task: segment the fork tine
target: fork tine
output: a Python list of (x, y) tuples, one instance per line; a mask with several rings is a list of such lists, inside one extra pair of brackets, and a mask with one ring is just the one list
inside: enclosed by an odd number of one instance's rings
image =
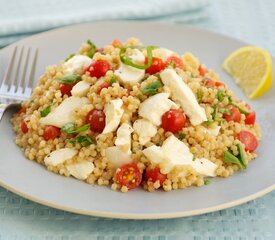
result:
[[(14, 92), (16, 93), (18, 89), (19, 81), (20, 81), (19, 78), (19, 74), (21, 66), (22, 59), (24, 51), (24, 46), (23, 46), (20, 52), (18, 63), (16, 71), (16, 74), (14, 80), (12, 81), (14, 86), (15, 86)], [(11, 87), (9, 85), (8, 90), (9, 91)]]
[(38, 54), (38, 49), (35, 50), (35, 55), (33, 60), (31, 69), (30, 76), (28, 84), (28, 87), (31, 88), (33, 87), (34, 81), (35, 71), (36, 65)]
[(8, 68), (6, 72), (4, 77), (1, 82), (1, 88), (5, 83), (9, 84), (10, 82), (10, 81), (12, 70), (14, 63), (17, 51), (17, 46), (16, 46), (13, 51), (12, 57), (8, 65)]
[(30, 54), (30, 49), (32, 48), (28, 48), (27, 54), (24, 67), (23, 72), (21, 84), (23, 94), (25, 92), (26, 84), (27, 86), (26, 79), (27, 70)]

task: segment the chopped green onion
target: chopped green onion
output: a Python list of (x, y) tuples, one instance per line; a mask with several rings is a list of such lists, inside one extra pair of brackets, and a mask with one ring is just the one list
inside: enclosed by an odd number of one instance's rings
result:
[(202, 96), (203, 98), (202, 93), (203, 92), (199, 89), (197, 92), (197, 97), (198, 103), (201, 103), (202, 101)]
[(231, 116), (232, 115), (232, 111), (226, 108), (219, 108), (218, 112), (219, 111), (221, 113)]
[(206, 185), (210, 184), (210, 180), (206, 179), (204, 181), (204, 185)]
[(237, 110), (241, 111), (239, 112), (245, 114), (246, 115), (250, 113), (244, 109), (240, 107), (236, 104), (232, 102), (229, 104), (235, 107), (239, 109)]
[(158, 81), (156, 81), (153, 83), (148, 85), (148, 86), (143, 88), (142, 91), (142, 92), (146, 94), (153, 95), (157, 93), (158, 88), (162, 86), (162, 83), (161, 82), (157, 80)]
[(57, 78), (56, 81), (58, 81), (60, 83), (70, 84), (70, 85), (75, 83), (76, 82), (81, 80), (81, 77), (77, 75), (69, 75), (61, 78)]
[(111, 85), (116, 82), (116, 79), (113, 75), (109, 82)]
[(75, 56), (75, 54), (73, 53), (69, 55), (65, 60), (65, 62), (66, 62), (71, 59), (71, 58)]
[(223, 92), (222, 90), (218, 89), (217, 96), (219, 102), (222, 102), (225, 96), (226, 96)]
[(239, 159), (235, 156), (229, 151), (225, 151), (224, 156), (224, 162), (227, 163), (231, 163), (236, 164), (242, 169), (244, 169), (244, 167)]
[(124, 52), (126, 51), (121, 51), (120, 54), (120, 58), (121, 62), (132, 67), (145, 70), (146, 69), (150, 67), (152, 63), (152, 58), (153, 58), (152, 54), (152, 50), (156, 47), (152, 46), (149, 46), (145, 49), (147, 49), (147, 56), (148, 60), (147, 64), (143, 65), (139, 65), (134, 63), (131, 58), (128, 57), (124, 55)]
[(213, 111), (211, 115), (213, 120), (217, 119), (216, 118), (217, 111), (217, 107), (215, 104), (213, 107)]
[(240, 144), (237, 144), (237, 146), (239, 153), (239, 158), (241, 163), (244, 167), (245, 169), (247, 164), (243, 148), (242, 147)]
[(81, 127), (77, 129), (76, 128), (74, 123), (68, 123), (64, 125), (61, 129), (61, 131), (69, 134), (74, 133), (78, 133), (88, 130), (90, 126), (89, 124), (84, 125)]
[(93, 57), (96, 52), (96, 48), (97, 49), (95, 44), (88, 39), (87, 41), (87, 45), (88, 43), (90, 45), (90, 49), (87, 53), (87, 56), (91, 58)]
[(178, 138), (179, 140), (183, 140), (187, 135), (188, 134), (180, 133), (179, 132)]

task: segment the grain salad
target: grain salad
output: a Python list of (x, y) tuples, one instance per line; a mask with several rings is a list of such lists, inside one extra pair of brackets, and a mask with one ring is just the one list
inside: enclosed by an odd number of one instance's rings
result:
[(212, 177), (228, 177), (240, 170), (246, 169), (251, 160), (256, 158), (255, 150), (261, 137), (260, 126), (255, 122), (256, 114), (249, 105), (240, 99), (221, 81), (216, 73), (205, 66), (194, 56), (188, 52), (181, 56), (172, 50), (154, 46), (144, 46), (138, 39), (132, 38), (123, 43), (117, 40), (101, 49), (89, 40), (81, 46), (78, 54), (72, 54), (58, 65), (48, 67), (40, 78), (29, 99), (23, 103), (20, 111), (13, 116), (12, 121), (16, 135), (16, 144), (23, 150), (26, 157), (43, 165), (50, 171), (67, 177), (71, 176), (90, 184), (108, 185), (114, 190), (125, 192), (140, 186), (149, 191), (160, 189), (167, 191), (195, 186), (207, 185)]

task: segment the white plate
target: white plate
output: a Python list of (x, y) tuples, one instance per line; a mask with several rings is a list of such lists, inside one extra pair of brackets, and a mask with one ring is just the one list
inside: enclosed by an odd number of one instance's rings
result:
[[(37, 202), (53, 207), (77, 213), (107, 217), (141, 219), (168, 218), (195, 215), (218, 210), (234, 206), (256, 198), (275, 189), (275, 153), (274, 149), (275, 135), (275, 114), (274, 110), (275, 90), (273, 86), (270, 91), (262, 97), (254, 101), (247, 101), (257, 112), (258, 119), (263, 129), (263, 138), (258, 149), (258, 158), (250, 164), (247, 170), (226, 179), (219, 178), (211, 180), (211, 184), (200, 188), (194, 187), (184, 190), (172, 191), (168, 193), (161, 191), (149, 193), (141, 189), (131, 191), (126, 194), (113, 191), (107, 187), (92, 186), (71, 178), (67, 178), (48, 172), (45, 168), (34, 162), (26, 160), (21, 151), (14, 143), (14, 135), (11, 124), (9, 122), (12, 112), (8, 111), (0, 125), (0, 185), (17, 194)], [(116, 39), (124, 40), (133, 36), (140, 38), (145, 45), (156, 45), (166, 47), (181, 53), (189, 51), (195, 54), (204, 63), (209, 67), (214, 69), (221, 75), (221, 79), (227, 83), (237, 95), (244, 99), (244, 95), (234, 83), (231, 78), (222, 71), (220, 66), (223, 60), (229, 53), (246, 44), (237, 40), (203, 30), (181, 25), (171, 25), (143, 22), (103, 22), (99, 23), (78, 25), (59, 29), (36, 35), (17, 42), (16, 45), (38, 47), (40, 51), (36, 79), (44, 72), (45, 66), (58, 63), (62, 59), (66, 58), (69, 54), (78, 50), (82, 42), (90, 38), (100, 47)], [(3, 77), (3, 73), (15, 44), (0, 51), (0, 64), (2, 71), (0, 77)]]

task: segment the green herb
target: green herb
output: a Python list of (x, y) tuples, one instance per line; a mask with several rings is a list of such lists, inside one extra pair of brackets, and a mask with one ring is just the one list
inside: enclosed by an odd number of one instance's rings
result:
[(195, 161), (196, 159), (195, 155), (194, 157), (193, 155), (192, 161)]
[(66, 62), (71, 59), (71, 58), (75, 56), (75, 54), (73, 53), (69, 55), (70, 56), (66, 58), (65, 61)]
[(229, 151), (225, 151), (224, 156), (224, 162), (227, 163), (231, 163), (236, 164), (242, 169), (246, 168), (245, 167), (240, 160), (241, 159), (239, 159)]
[(173, 61), (172, 61), (168, 63), (168, 67), (175, 68), (176, 63)]
[(212, 120), (208, 120), (204, 122), (207, 126), (209, 126), (213, 123), (215, 122)]
[(222, 90), (218, 89), (217, 96), (219, 102), (222, 102), (225, 96), (226, 96), (223, 92)]
[(160, 79), (160, 73), (157, 73), (153, 75), (159, 79)]
[(55, 104), (56, 103), (54, 100), (53, 102), (42, 110), (40, 112), (40, 116), (42, 117), (46, 117), (51, 111), (51, 106)]
[(95, 44), (88, 39), (87, 42), (87, 44), (91, 45), (90, 46), (90, 50), (87, 52), (87, 56), (91, 58), (93, 57), (96, 52), (97, 49)]
[(73, 123), (68, 123), (64, 125), (61, 129), (61, 131), (69, 134), (74, 133), (78, 133), (88, 130), (90, 126), (89, 124), (84, 125), (81, 127), (77, 129), (76, 128), (75, 124)]
[(137, 96), (137, 99), (138, 97), (141, 101), (143, 97), (143, 96), (142, 92), (141, 94), (140, 92)]
[(150, 84), (146, 87), (145, 86), (142, 90), (142, 92), (146, 94), (153, 95), (157, 93), (158, 88), (162, 86), (162, 83), (159, 81), (155, 81), (154, 83)]
[(197, 92), (197, 97), (198, 103), (201, 103), (202, 101), (202, 96), (203, 98), (202, 93), (203, 92), (199, 89)]
[(204, 181), (204, 185), (206, 185), (210, 184), (210, 180), (206, 179)]
[(187, 135), (188, 134), (180, 133), (179, 132), (178, 138), (179, 140), (183, 140)]
[(238, 152), (239, 150), (239, 156), (238, 154), (239, 158), (239, 159), (241, 163), (244, 167), (245, 169), (247, 164), (245, 157), (244, 151), (241, 145), (239, 144), (237, 144)]
[(232, 115), (232, 111), (226, 108), (219, 108), (218, 112), (219, 111), (221, 113), (231, 116)]
[(196, 77), (192, 72), (190, 76), (191, 78), (195, 78)]
[(75, 83), (76, 82), (81, 80), (81, 77), (77, 75), (69, 75), (61, 78), (57, 78), (56, 81), (58, 81), (60, 83), (70, 84), (70, 85)]
[(147, 56), (148, 60), (147, 64), (143, 65), (139, 65), (134, 63), (131, 58), (128, 58), (130, 57), (124, 55), (124, 53), (126, 50), (126, 48), (123, 52), (122, 49), (120, 53), (120, 58), (121, 62), (127, 65), (131, 66), (135, 68), (142, 69), (144, 70), (150, 67), (152, 63), (152, 58), (153, 58), (152, 54), (152, 50), (156, 47), (152, 46), (149, 46), (145, 49), (147, 49)]
[(245, 114), (246, 115), (250, 113), (244, 109), (240, 107), (236, 104), (232, 102), (229, 104), (235, 107), (239, 109), (237, 110), (241, 111), (239, 112)]
[(94, 144), (94, 141), (88, 136), (80, 136), (76, 138), (76, 142), (80, 143), (83, 147), (86, 147), (92, 144)]
[(109, 82), (111, 85), (116, 82), (116, 79), (113, 75)]
[(211, 114), (213, 120), (217, 119), (216, 118), (217, 111), (217, 107), (215, 104), (213, 107), (213, 112)]

